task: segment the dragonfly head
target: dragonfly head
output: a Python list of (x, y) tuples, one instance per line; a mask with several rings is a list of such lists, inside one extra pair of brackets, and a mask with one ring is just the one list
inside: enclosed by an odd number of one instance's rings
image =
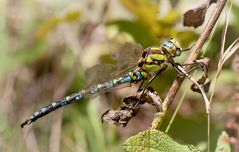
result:
[(170, 39), (162, 44), (162, 48), (166, 51), (173, 57), (180, 56), (182, 51), (182, 50), (178, 41), (177, 41), (173, 38)]

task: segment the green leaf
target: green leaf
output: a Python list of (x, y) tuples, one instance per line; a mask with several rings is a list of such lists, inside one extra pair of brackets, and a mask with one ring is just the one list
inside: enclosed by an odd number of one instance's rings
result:
[[(153, 36), (160, 35), (163, 31), (164, 29), (158, 23), (158, 18), (159, 8), (157, 4), (151, 1), (143, 0), (136, 0), (132, 1), (126, 0), (120, 0), (121, 4), (132, 13), (135, 17), (136, 22), (135, 23), (139, 24), (146, 29), (146, 31), (144, 30), (140, 32), (143, 33), (148, 33)], [(134, 26), (137, 27), (137, 26), (138, 25)]]
[(155, 36), (151, 35), (148, 28), (141, 24), (141, 22), (124, 20), (115, 20), (117, 21), (110, 22), (108, 23), (109, 27), (111, 25), (116, 25), (118, 27), (120, 32), (124, 32), (129, 33), (133, 37), (135, 41), (139, 43), (143, 46), (145, 47), (146, 46), (153, 45), (151, 44), (157, 43)]
[(156, 130), (147, 130), (127, 139), (123, 146), (126, 151), (135, 152), (139, 152), (137, 151), (144, 152), (190, 152), (194, 151), (193, 152), (199, 151), (194, 146), (188, 145), (183, 145), (179, 144), (174, 141), (166, 134), (160, 131)]
[(189, 47), (190, 47), (189, 44), (195, 41), (198, 37), (198, 36), (195, 32), (188, 30), (184, 30), (186, 31), (178, 31), (175, 35), (174, 37), (181, 42), (180, 43), (180, 44), (182, 48)]
[(179, 12), (176, 10), (172, 10), (166, 14), (161, 20), (161, 22), (163, 22), (165, 24), (171, 25), (171, 26), (177, 22), (178, 20), (179, 22), (179, 20), (181, 16), (180, 17), (180, 12)]
[(215, 152), (231, 152), (231, 150), (230, 145), (228, 141), (229, 141), (229, 137), (225, 131), (223, 131), (221, 135), (219, 137), (217, 142), (217, 146)]
[(145, 23), (149, 25), (153, 25), (158, 24), (155, 21), (157, 17), (159, 11), (158, 9), (159, 7), (152, 2), (151, 1), (139, 0), (130, 1), (126, 0), (120, 0), (121, 4), (124, 6), (131, 12), (140, 20)]

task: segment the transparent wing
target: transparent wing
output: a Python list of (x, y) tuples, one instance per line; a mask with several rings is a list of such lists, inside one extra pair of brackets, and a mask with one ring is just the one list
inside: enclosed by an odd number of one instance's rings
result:
[(114, 58), (117, 62), (117, 65), (107, 64), (98, 64), (87, 70), (85, 76), (87, 83), (88, 86), (92, 86), (101, 83), (103, 83), (110, 80), (117, 78), (127, 73), (133, 69), (133, 68), (137, 67), (138, 61), (142, 55), (143, 51), (143, 49), (140, 45), (131, 43), (125, 43), (122, 45), (118, 47), (120, 48), (113, 48), (115, 51), (116, 49), (119, 51), (115, 52), (114, 53)]
[(117, 67), (116, 65), (108, 64), (98, 64), (92, 67), (87, 70), (85, 75), (86, 81), (88, 86), (92, 86), (100, 83), (104, 83), (105, 82), (113, 79), (116, 78), (117, 71)]
[(118, 53), (117, 60), (118, 73), (120, 74), (124, 74), (130, 71), (138, 65), (138, 61), (142, 55), (142, 54), (144, 50), (141, 45), (137, 44), (129, 43), (125, 43), (120, 49)]

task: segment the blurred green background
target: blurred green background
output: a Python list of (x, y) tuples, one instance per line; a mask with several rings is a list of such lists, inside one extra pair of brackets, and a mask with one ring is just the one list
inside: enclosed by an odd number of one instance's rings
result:
[[(199, 36), (203, 26), (196, 29), (182, 26), (182, 17), (184, 12), (201, 4), (203, 1), (194, 1), (172, 0), (168, 1), (152, 0), (73, 0), (69, 1), (45, 0), (0, 0), (0, 137), (0, 151), (9, 152), (38, 152), (42, 151), (57, 152), (74, 152), (123, 151), (121, 144), (129, 137), (148, 128), (152, 121), (155, 110), (152, 106), (145, 105), (137, 116), (131, 120), (125, 128), (117, 127), (111, 124), (101, 123), (101, 114), (111, 108), (116, 109), (121, 105), (120, 100), (124, 97), (135, 92), (137, 88), (134, 84), (131, 88), (125, 88), (75, 103), (65, 107), (40, 119), (24, 129), (20, 128), (20, 124), (35, 111), (59, 98), (77, 91), (87, 86), (85, 76), (86, 70), (97, 63), (111, 63), (112, 50), (117, 51), (117, 47), (124, 42), (136, 42), (145, 47), (157, 45), (171, 37), (176, 38), (184, 48), (190, 47)], [(186, 80), (177, 95), (171, 108), (168, 117), (160, 130), (164, 130), (183, 93), (186, 92), (186, 96), (178, 114), (169, 132), (170, 137), (183, 144), (192, 144), (205, 149), (207, 138), (207, 120), (203, 100), (201, 96), (190, 91), (190, 83)], [(215, 148), (216, 139), (221, 131), (226, 128), (230, 136), (238, 140), (237, 134), (238, 126), (232, 128), (231, 124), (238, 124), (239, 86), (239, 67), (232, 69), (234, 61), (239, 56), (233, 56), (222, 71), (217, 85), (212, 107), (212, 148)], [(206, 56), (211, 59), (209, 73), (211, 80), (215, 73), (219, 56), (221, 36), (225, 13), (222, 15), (211, 40), (203, 49)], [(176, 75), (176, 71), (169, 67), (152, 85), (163, 99)], [(226, 42), (226, 48), (239, 34), (239, 5), (235, 3), (232, 8)], [(176, 60), (182, 63), (188, 54), (184, 53)], [(214, 4), (207, 14), (206, 19), (210, 16)]]

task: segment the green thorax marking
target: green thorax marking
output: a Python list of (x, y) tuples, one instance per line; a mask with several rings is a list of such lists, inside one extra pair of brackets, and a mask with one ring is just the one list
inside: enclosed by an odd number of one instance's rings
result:
[(142, 69), (148, 73), (153, 73), (164, 67), (168, 64), (168, 58), (169, 56), (173, 58), (177, 56), (180, 56), (181, 52), (181, 48), (178, 42), (174, 39), (170, 39), (158, 47), (150, 47), (145, 49), (141, 59), (139, 60), (138, 64)]
[(142, 61), (142, 69), (148, 72), (148, 73), (152, 73), (159, 70), (162, 66), (162, 65), (166, 64), (166, 57), (163, 51), (161, 50), (164, 49), (160, 46), (161, 47), (150, 47), (145, 49), (144, 55)]

